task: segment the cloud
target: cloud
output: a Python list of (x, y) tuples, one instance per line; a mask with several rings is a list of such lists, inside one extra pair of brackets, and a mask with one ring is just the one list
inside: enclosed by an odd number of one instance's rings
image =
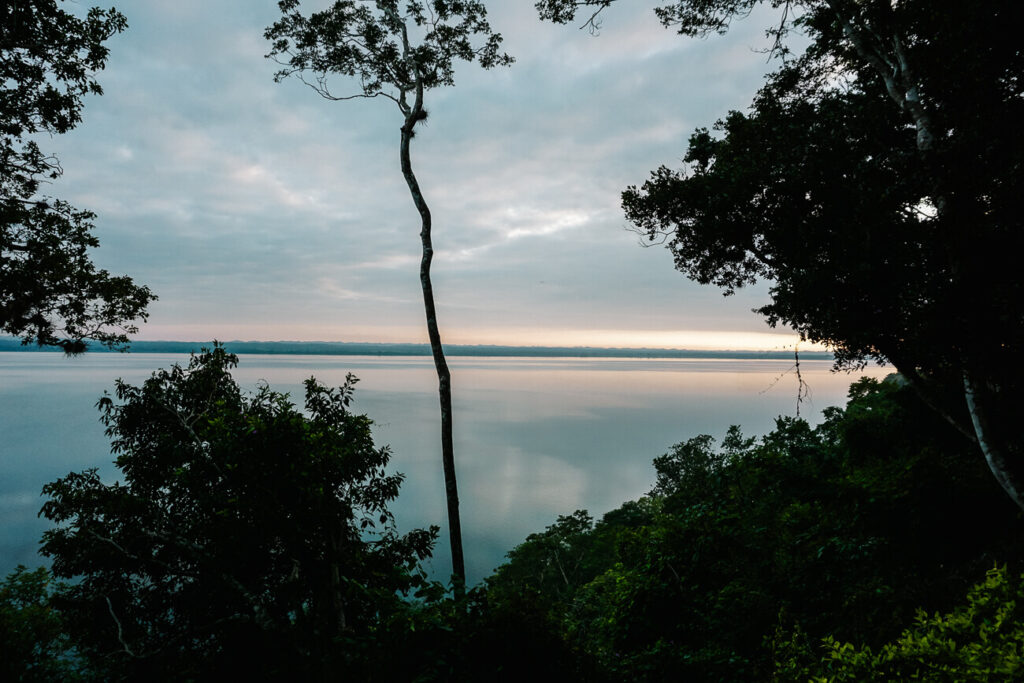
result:
[[(419, 334), (419, 220), (398, 165), (400, 112), (387, 101), (327, 102), (295, 80), (274, 84), (262, 32), (277, 10), (243, 1), (154, 3), (133, 0), (117, 6), (129, 17), (130, 30), (112, 40), (104, 96), (87, 100), (81, 127), (47, 142), (67, 170), (51, 191), (99, 214), (97, 263), (151, 285), (160, 298), (145, 334), (223, 336), (226, 329), (248, 338), (276, 337), (291, 329), (321, 339), (357, 334)], [(454, 338), (483, 338), (503, 329), (516, 344), (515, 330), (535, 330), (538, 338), (582, 337), (594, 330), (698, 330), (765, 331), (750, 309), (767, 301), (763, 286), (724, 300), (716, 291), (686, 282), (663, 251), (638, 249), (619, 208), (619, 193), (661, 164), (678, 165), (690, 131), (748, 103), (770, 65), (750, 48), (763, 45), (764, 13), (756, 13), (722, 38), (692, 41), (660, 28), (650, 10), (622, 2), (606, 11), (601, 36), (538, 22), (530, 3), (493, 3), (490, 20), (518, 61), (511, 68), (487, 71), (459, 64), (454, 88), (434, 90), (426, 95), (431, 117), (412, 143), (413, 166), (434, 215), (435, 285), (443, 329)]]

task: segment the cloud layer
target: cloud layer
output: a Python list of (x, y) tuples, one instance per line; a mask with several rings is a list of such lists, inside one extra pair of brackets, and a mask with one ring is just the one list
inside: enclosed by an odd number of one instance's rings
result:
[[(101, 79), (106, 95), (88, 100), (83, 124), (72, 133), (43, 143), (62, 159), (66, 173), (51, 192), (98, 213), (96, 262), (147, 284), (160, 296), (141, 339), (308, 339), (356, 341), (423, 341), (418, 274), (418, 220), (398, 168), (399, 111), (387, 100), (327, 102), (297, 81), (275, 84), (262, 29), (276, 19), (275, 3), (128, 0), (116, 6), (128, 17), (129, 30), (110, 41), (111, 59)], [(748, 103), (770, 66), (759, 52), (771, 15), (757, 14), (736, 24), (728, 36), (699, 41), (682, 38), (659, 26), (649, 7), (627, 2), (608, 9), (601, 35), (540, 23), (528, 2), (491, 2), (491, 22), (518, 61), (509, 69), (488, 71), (462, 64), (454, 88), (428, 92), (429, 121), (413, 142), (413, 163), (435, 218), (434, 277), (442, 331), (451, 343), (622, 345), (728, 345), (770, 347), (791, 342), (791, 335), (774, 335), (750, 309), (768, 300), (763, 285), (729, 298), (684, 280), (663, 249), (640, 249), (619, 208), (619, 193), (661, 164), (678, 166), (690, 131)]]

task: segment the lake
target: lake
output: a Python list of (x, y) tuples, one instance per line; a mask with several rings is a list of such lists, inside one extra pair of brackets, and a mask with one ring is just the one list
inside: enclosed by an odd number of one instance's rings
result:
[[(563, 515), (584, 507), (596, 517), (649, 491), (655, 479), (651, 461), (678, 442), (706, 432), (720, 439), (731, 424), (740, 424), (747, 435), (761, 435), (773, 427), (775, 416), (796, 414), (797, 381), (792, 361), (743, 359), (486, 358), (452, 357), (455, 449), (468, 578), (473, 584), (492, 572), (510, 548)], [(91, 354), (69, 359), (57, 353), (0, 352), (0, 577), (20, 563), (33, 567), (44, 562), (35, 552), (46, 521), (38, 518), (41, 485), (72, 472), (96, 466), (110, 482), (118, 477), (94, 404), (118, 377), (138, 385), (157, 368), (187, 362), (187, 356), (175, 354)], [(359, 376), (353, 409), (373, 418), (375, 441), (392, 446), (392, 468), (407, 475), (399, 499), (391, 506), (401, 530), (438, 523), (443, 532), (430, 567), (436, 577), (445, 578), (451, 571), (443, 523), (446, 518), (441, 462), (436, 377), (430, 357), (241, 355), (235, 378), (247, 390), (263, 382), (302, 401), (302, 381), (311, 376), (328, 385), (340, 385), (349, 371)], [(799, 407), (801, 416), (816, 424), (824, 407), (844, 404), (848, 385), (861, 374), (881, 378), (891, 370), (871, 367), (857, 375), (833, 374), (829, 360), (804, 360), (800, 371), (811, 392)]]

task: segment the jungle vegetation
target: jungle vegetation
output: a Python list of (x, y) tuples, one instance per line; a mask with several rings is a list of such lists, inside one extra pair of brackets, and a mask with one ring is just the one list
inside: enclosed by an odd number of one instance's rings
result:
[(494, 574), (462, 596), (425, 574), (420, 564), (431, 551), (437, 528), (397, 535), (386, 504), (397, 496), (402, 475), (387, 471), (388, 450), (373, 444), (369, 420), (351, 411), (354, 380), (335, 390), (307, 381), (305, 413), (268, 387), (245, 396), (230, 377), (236, 358), (218, 346), (135, 387), (123, 384), (98, 403), (123, 477), (109, 485), (87, 470), (48, 484), (43, 514), (57, 525), (43, 537), (42, 552), (53, 560), (52, 571), (19, 569), (0, 588), (1, 658), (12, 680), (164, 680), (217, 680), (239, 671), (255, 681), (292, 679), (392, 681), (516, 680), (550, 671), (570, 680), (637, 681), (889, 680), (914, 674), (926, 680), (1016, 680), (1023, 672), (1019, 646), (1024, 634), (1020, 536), (1024, 522), (967, 443), (898, 377), (854, 382), (845, 408), (830, 408), (819, 426), (784, 416), (764, 437), (747, 437), (735, 426), (719, 441), (708, 435), (691, 438), (652, 460), (656, 482), (649, 494), (595, 518), (582, 510), (561, 517), (514, 548)]
[[(98, 401), (121, 475), (113, 484), (86, 470), (49, 483), (42, 514), (55, 524), (41, 543), (51, 569), (19, 569), (0, 583), (0, 673), (9, 680), (203, 680), (520, 681), (532, 676), (587, 681), (1011, 681), (1024, 679), (1024, 595), (1021, 409), (1021, 297), (1017, 250), (1022, 160), (1019, 2), (961, 3), (926, 0), (679, 0), (656, 9), (660, 22), (689, 38), (719, 33), (760, 3), (778, 10), (771, 51), (782, 60), (746, 112), (725, 113), (719, 124), (693, 132), (682, 169), (661, 168), (622, 195), (625, 214), (650, 241), (664, 240), (684, 275), (729, 291), (761, 278), (772, 281), (772, 299), (760, 313), (836, 350), (841, 368), (888, 361), (899, 371), (884, 381), (856, 380), (843, 407), (829, 408), (818, 426), (783, 416), (769, 434), (746, 437), (740, 428), (690, 439), (653, 458), (654, 487), (647, 495), (596, 516), (582, 509), (562, 516), (509, 551), (506, 562), (477, 587), (435, 580), (422, 570), (437, 534), (435, 527), (399, 535), (388, 511), (403, 478), (388, 470), (388, 449), (373, 443), (371, 422), (351, 409), (355, 379), (336, 389), (308, 380), (303, 410), (269, 387), (246, 395), (230, 376), (238, 360), (219, 345)], [(149, 291), (74, 261), (89, 296), (46, 304), (18, 282), (47, 283), (21, 271), (52, 264), (64, 284), (63, 244), (80, 256), (93, 246), (89, 215), (37, 195), (39, 177), (59, 172), (22, 134), (71, 128), (106, 54), (102, 42), (124, 27), (119, 14), (99, 12), (71, 28), (84, 39), (61, 58), (76, 66), (52, 108), (18, 114), (40, 65), (22, 71), (20, 33), (42, 2), (4, 4), (4, 68), (30, 86), (23, 97), (5, 99), (3, 206), (3, 330), (76, 353), (88, 337), (117, 345), (151, 299)], [(452, 60), (503, 62), (477, 2), (433, 1), (436, 16), (464, 18), (435, 36), (457, 38), (449, 47), (410, 45), (394, 0), (336, 3), (334, 12), (306, 18), (287, 0), (283, 19), (268, 32), (289, 73), (378, 68), (365, 97), (388, 89), (404, 117), (399, 155), (425, 233), (424, 260), (429, 266), (429, 218), (408, 163), (408, 146), (428, 87), (451, 84)], [(592, 26), (612, 0), (546, 0), (537, 4), (543, 18)], [(351, 19), (363, 29), (342, 65), (320, 61), (323, 39), (346, 35)], [(797, 29), (812, 43), (800, 56), (789, 53), (785, 39)], [(55, 245), (55, 261), (23, 256)], [(403, 3), (409, 17), (423, 16), (423, 2)]]

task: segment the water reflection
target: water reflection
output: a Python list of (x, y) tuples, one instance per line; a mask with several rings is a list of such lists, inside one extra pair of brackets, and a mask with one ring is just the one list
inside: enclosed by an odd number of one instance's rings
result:
[[(772, 427), (775, 416), (795, 414), (797, 382), (789, 361), (769, 360), (453, 358), (456, 453), (468, 572), (471, 583), (490, 573), (510, 547), (562, 515), (584, 507), (597, 515), (650, 490), (654, 476), (651, 460), (677, 442), (705, 432), (720, 437), (731, 424), (741, 424), (747, 434), (762, 434)], [(73, 359), (50, 353), (0, 353), (0, 573), (5, 574), (17, 564), (37, 565), (36, 544), (46, 522), (37, 518), (40, 486), (73, 471), (96, 466), (111, 481), (116, 474), (94, 403), (117, 377), (139, 384), (156, 368), (187, 361), (185, 356), (165, 354), (95, 354)], [(349, 371), (359, 376), (355, 408), (374, 419), (376, 442), (392, 445), (394, 468), (408, 476), (393, 509), (402, 528), (444, 523), (446, 518), (440, 455), (436, 377), (429, 357), (242, 356), (234, 377), (249, 390), (264, 382), (302, 402), (302, 381), (311, 376), (328, 385), (340, 385)], [(800, 407), (802, 416), (819, 422), (823, 407), (843, 404), (851, 376), (831, 373), (827, 361), (804, 361), (800, 369), (812, 392)], [(431, 566), (439, 577), (449, 573), (448, 548), (442, 539)], [(864, 374), (882, 377), (888, 370), (870, 367)]]

